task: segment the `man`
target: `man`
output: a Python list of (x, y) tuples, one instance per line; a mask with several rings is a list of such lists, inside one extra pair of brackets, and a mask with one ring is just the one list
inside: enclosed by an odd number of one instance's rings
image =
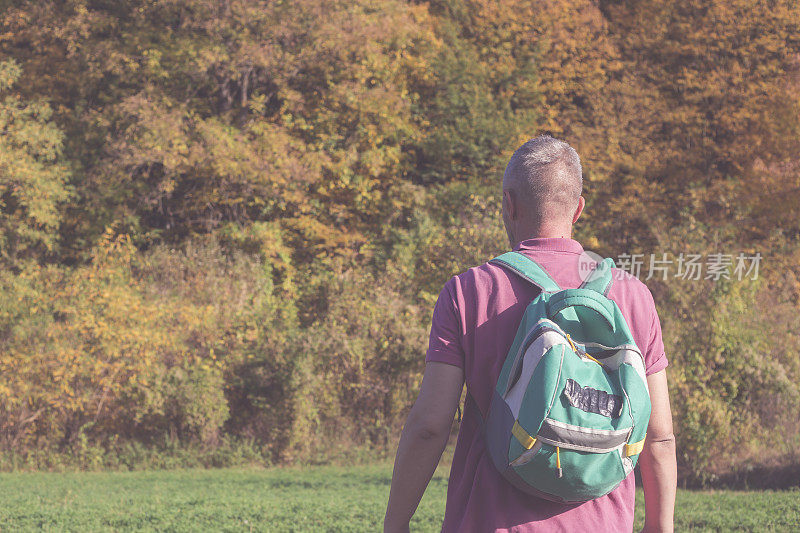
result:
[[(562, 504), (532, 497), (513, 487), (494, 467), (485, 447), (479, 417), (488, 414), (490, 396), (527, 304), (535, 298), (539, 290), (504, 268), (487, 263), (452, 278), (446, 283), (435, 306), (424, 375), (419, 395), (404, 427), (398, 448), (384, 528), (386, 532), (408, 531), (409, 522), (445, 448), (465, 380), (469, 393), (452, 463), (442, 532), (531, 531), (632, 531), (635, 489), (633, 474), (606, 496), (580, 504)], [(503, 176), (503, 220), (512, 248), (536, 260), (562, 288), (576, 288), (581, 284), (579, 262), (583, 247), (571, 238), (572, 228), (584, 209), (581, 166), (577, 153), (566, 143), (545, 135), (526, 142), (513, 154)], [(665, 368), (667, 363), (652, 294), (640, 280), (617, 269), (608, 295), (620, 308), (644, 357), (652, 409), (645, 445), (639, 461), (645, 496), (645, 532), (672, 532), (676, 479), (675, 447)]]

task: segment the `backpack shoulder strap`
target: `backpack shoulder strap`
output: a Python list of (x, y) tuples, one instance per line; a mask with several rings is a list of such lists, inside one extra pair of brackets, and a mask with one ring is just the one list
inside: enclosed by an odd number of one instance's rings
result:
[(500, 265), (513, 271), (539, 288), (544, 292), (556, 292), (562, 290), (559, 286), (538, 263), (521, 253), (512, 251), (502, 254), (488, 262), (495, 264)]
[(597, 263), (595, 267), (580, 287), (582, 289), (590, 289), (606, 296), (613, 282), (613, 278), (611, 269), (616, 267), (612, 258), (607, 258), (602, 261)]

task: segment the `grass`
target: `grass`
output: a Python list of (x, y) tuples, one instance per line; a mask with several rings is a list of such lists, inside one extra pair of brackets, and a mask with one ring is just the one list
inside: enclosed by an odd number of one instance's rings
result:
[[(7, 531), (291, 531), (375, 531), (379, 529), (389, 488), (391, 466), (381, 464), (355, 467), (278, 468), (263, 470), (190, 470), (143, 472), (59, 473), (24, 473), (0, 474), (0, 531)], [(703, 491), (679, 491), (676, 521), (676, 531), (800, 531), (800, 490), (779, 492)], [(412, 531), (439, 531), (446, 490), (446, 472), (440, 469), (433, 479), (412, 524)], [(637, 530), (641, 527), (643, 503), (641, 491), (637, 496)]]

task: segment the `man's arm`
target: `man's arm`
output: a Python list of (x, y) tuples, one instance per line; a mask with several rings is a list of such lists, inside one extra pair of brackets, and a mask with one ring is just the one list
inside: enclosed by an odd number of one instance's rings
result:
[(675, 442), (668, 391), (666, 371), (662, 370), (647, 377), (651, 400), (652, 410), (645, 443), (639, 462), (645, 498), (645, 524), (643, 532), (672, 532), (677, 481), (677, 475)]
[(396, 456), (388, 504), (384, 522), (384, 532), (408, 532), (410, 521), (437, 466), (448, 439), (457, 407), (459, 403), (464, 380), (463, 369), (443, 363), (429, 362), (426, 366), (419, 395), (411, 410), (402, 432)]

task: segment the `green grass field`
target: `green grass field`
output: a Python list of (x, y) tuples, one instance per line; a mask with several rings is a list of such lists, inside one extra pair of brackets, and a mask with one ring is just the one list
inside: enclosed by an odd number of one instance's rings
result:
[[(0, 475), (0, 530), (5, 531), (287, 531), (375, 531), (379, 529), (389, 488), (391, 466), (383, 465), (339, 467), (280, 468), (265, 470), (197, 470), (115, 473), (20, 473)], [(679, 491), (676, 522), (677, 531), (800, 531), (800, 490), (781, 492)], [(446, 472), (440, 470), (433, 480), (412, 524), (412, 531), (439, 531), (446, 489)], [(637, 494), (637, 527), (641, 527), (642, 496)]]

